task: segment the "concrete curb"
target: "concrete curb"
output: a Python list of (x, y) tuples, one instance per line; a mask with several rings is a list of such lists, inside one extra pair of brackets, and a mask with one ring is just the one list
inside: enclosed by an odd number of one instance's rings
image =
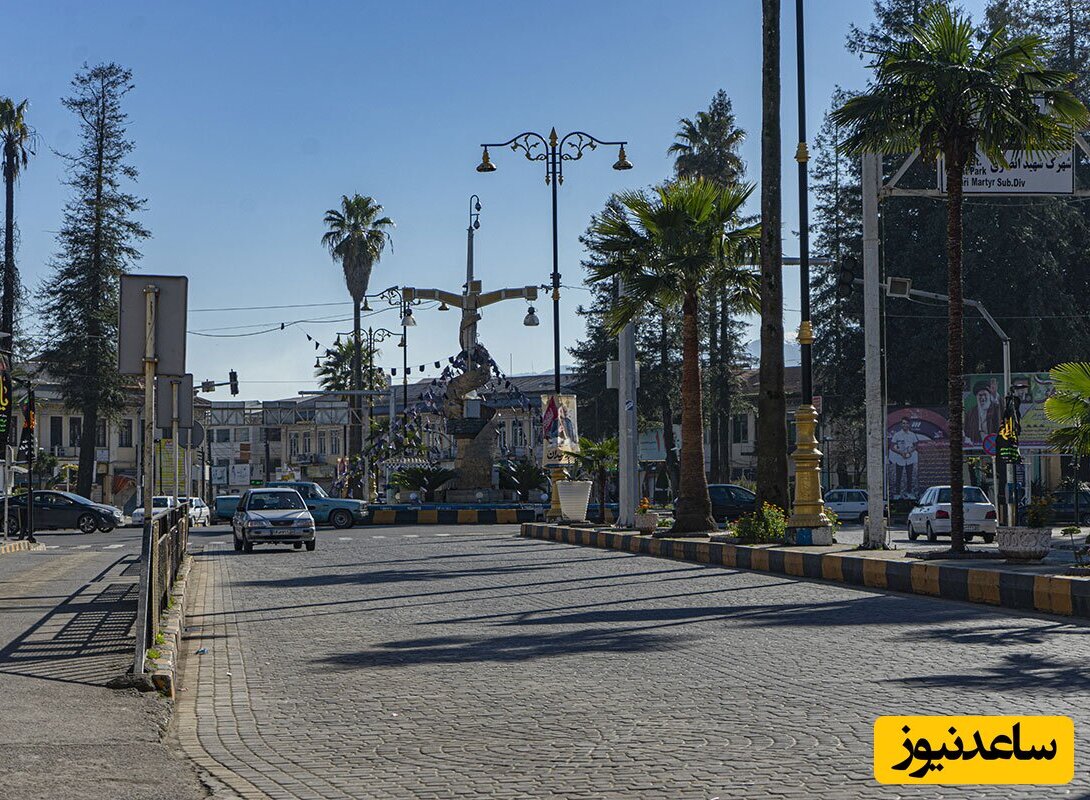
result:
[(163, 643), (151, 645), (159, 652), (160, 657), (151, 661), (150, 669), (146, 669), (155, 688), (163, 695), (174, 701), (180, 666), (180, 662), (185, 613), (185, 593), (192, 562), (191, 556), (186, 555), (179, 568), (178, 574), (171, 592), (172, 605), (163, 613), (160, 627)]
[(514, 524), (532, 522), (536, 519), (536, 512), (531, 509), (502, 509), (375, 509), (370, 512), (364, 524), (398, 525), (427, 524), (447, 525), (462, 524), (472, 525), (493, 524)]
[(0, 555), (18, 552), (45, 550), (45, 545), (39, 542), (31, 543), (23, 540), (12, 541), (0, 543)]
[(738, 545), (697, 540), (654, 538), (633, 533), (559, 526), (527, 522), (520, 529), (523, 537), (608, 549), (739, 569), (754, 570), (949, 599), (992, 605), (1011, 609), (1090, 618), (1090, 578), (1033, 574), (905, 559), (872, 558), (848, 553), (822, 553), (772, 546)]

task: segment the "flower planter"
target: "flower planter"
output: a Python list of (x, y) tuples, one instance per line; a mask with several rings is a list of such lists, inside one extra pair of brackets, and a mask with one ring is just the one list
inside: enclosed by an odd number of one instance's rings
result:
[(635, 513), (635, 519), (634, 526), (640, 533), (645, 535), (653, 533), (658, 527), (659, 518), (657, 512), (648, 512), (644, 513)]
[(587, 512), (592, 485), (592, 481), (579, 481), (561, 480), (556, 483), (562, 516), (566, 520), (578, 522), (586, 522)]
[(997, 531), (996, 541), (998, 549), (1008, 560), (1030, 561), (1042, 559), (1047, 556), (1051, 548), (1051, 528), (1001, 527)]

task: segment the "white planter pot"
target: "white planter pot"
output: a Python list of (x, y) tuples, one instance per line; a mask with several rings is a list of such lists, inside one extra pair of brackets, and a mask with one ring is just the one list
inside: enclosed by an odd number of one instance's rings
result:
[(657, 529), (659, 518), (657, 512), (649, 512), (645, 513), (636, 513), (634, 519), (634, 527), (643, 534), (648, 534), (652, 533)]
[(562, 480), (557, 482), (559, 501), (563, 518), (570, 521), (585, 522), (587, 517), (587, 512), (592, 485), (592, 481), (578, 481)]
[(1009, 559), (1018, 560), (1039, 560), (1047, 556), (1051, 548), (1051, 528), (1000, 527), (997, 532), (996, 541), (999, 551)]

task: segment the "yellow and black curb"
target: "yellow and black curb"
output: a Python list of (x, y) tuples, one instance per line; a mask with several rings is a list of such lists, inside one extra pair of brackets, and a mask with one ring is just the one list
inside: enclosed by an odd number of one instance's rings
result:
[(639, 534), (525, 522), (521, 528), (521, 536), (576, 545), (589, 546), (739, 569), (747, 569), (956, 600), (980, 603), (1014, 609), (1090, 618), (1090, 578), (1033, 574), (903, 559), (871, 558), (847, 552), (827, 553), (798, 551), (774, 546), (738, 545), (697, 540), (655, 538)]
[(0, 541), (0, 555), (17, 552), (43, 550), (45, 549), (45, 545), (39, 542), (33, 543), (23, 540), (4, 542)]
[(497, 524), (514, 524), (532, 522), (536, 517), (536, 513), (533, 509), (502, 508), (498, 509), (371, 509), (364, 524), (391, 525), (410, 525), (419, 524), (452, 525), (461, 524), (474, 525)]

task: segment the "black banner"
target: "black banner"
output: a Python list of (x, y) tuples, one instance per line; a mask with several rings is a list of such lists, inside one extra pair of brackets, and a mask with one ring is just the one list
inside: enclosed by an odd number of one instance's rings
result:
[(9, 442), (9, 431), (11, 424), (12, 409), (13, 405), (11, 398), (11, 379), (6, 358), (0, 357), (0, 457), (2, 457)]
[(19, 459), (29, 464), (32, 463), (35, 455), (35, 437), (34, 433), (36, 424), (34, 390), (29, 388), (26, 401), (23, 406), (23, 427), (19, 447)]

